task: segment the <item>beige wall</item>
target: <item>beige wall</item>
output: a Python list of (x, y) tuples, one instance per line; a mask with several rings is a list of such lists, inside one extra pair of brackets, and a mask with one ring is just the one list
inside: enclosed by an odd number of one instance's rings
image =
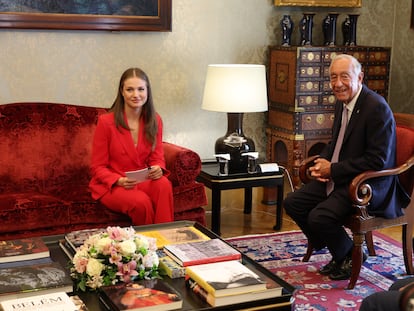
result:
[[(59, 102), (109, 107), (115, 95), (119, 76), (127, 67), (138, 66), (144, 69), (151, 78), (157, 107), (164, 120), (165, 126), (164, 133), (165, 139), (194, 149), (204, 158), (212, 157), (215, 139), (226, 132), (226, 114), (204, 111), (200, 109), (206, 66), (211, 63), (266, 63), (267, 46), (280, 43), (279, 20), (283, 14), (290, 14), (297, 24), (306, 8), (282, 8), (273, 6), (272, 0), (173, 0), (173, 31), (165, 33), (74, 31), (18, 30), (0, 30), (0, 105), (11, 102), (34, 101)], [(411, 91), (413, 78), (412, 65), (414, 61), (413, 51), (414, 31), (409, 29), (409, 10), (411, 0), (399, 0), (397, 4), (388, 0), (363, 0), (363, 9), (334, 9), (341, 14), (338, 21), (338, 27), (348, 13), (353, 11), (361, 14), (358, 24), (358, 44), (393, 46), (392, 78), (390, 92), (390, 104), (395, 111), (413, 112), (413, 96)], [(264, 133), (265, 113), (246, 114), (244, 125), (245, 133), (254, 137), (258, 149), (264, 157), (266, 142)], [(322, 43), (321, 20), (333, 9), (311, 8), (315, 12), (314, 45)], [(293, 40), (297, 44), (299, 36), (296, 28)], [(342, 37), (338, 29), (338, 41), (342, 43)]]

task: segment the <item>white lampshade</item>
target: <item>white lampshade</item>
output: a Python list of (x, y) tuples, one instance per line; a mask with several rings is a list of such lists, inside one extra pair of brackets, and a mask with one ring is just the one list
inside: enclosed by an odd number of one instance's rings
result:
[(266, 81), (266, 73), (264, 65), (245, 64), (214, 64), (208, 66), (206, 78), (202, 105), (202, 109), (220, 112), (240, 113), (249, 112), (259, 112), (268, 110), (267, 88)]

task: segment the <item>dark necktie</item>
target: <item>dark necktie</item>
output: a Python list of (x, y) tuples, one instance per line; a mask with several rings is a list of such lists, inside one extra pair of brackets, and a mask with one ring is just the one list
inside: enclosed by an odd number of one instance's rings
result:
[[(344, 104), (342, 115), (341, 126), (336, 143), (334, 151), (332, 156), (331, 163), (335, 163), (338, 162), (339, 157), (339, 153), (342, 145), (348, 121), (348, 110), (346, 106)], [(327, 183), (326, 190), (328, 196), (332, 191), (334, 187), (334, 183), (332, 179)]]

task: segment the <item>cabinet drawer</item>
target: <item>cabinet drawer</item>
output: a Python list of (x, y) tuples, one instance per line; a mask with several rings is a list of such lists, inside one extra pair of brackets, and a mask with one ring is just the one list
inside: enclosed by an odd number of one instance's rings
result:
[(305, 113), (301, 114), (301, 127), (302, 131), (308, 131), (326, 129), (331, 129), (333, 125), (334, 116), (334, 112), (327, 112), (325, 113)]
[(382, 64), (380, 65), (368, 65), (366, 68), (366, 69), (368, 76), (387, 76), (388, 72), (388, 67), (386, 64)]
[(304, 93), (315, 92), (319, 92), (320, 90), (320, 81), (311, 81), (307, 80), (309, 81), (298, 81), (298, 92)]
[(320, 78), (321, 76), (321, 67), (319, 66), (304, 66), (299, 68), (299, 77), (302, 78)]

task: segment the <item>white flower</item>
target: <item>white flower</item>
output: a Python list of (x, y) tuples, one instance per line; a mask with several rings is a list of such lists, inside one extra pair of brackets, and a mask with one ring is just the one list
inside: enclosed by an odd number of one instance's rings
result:
[(149, 252), (148, 254), (143, 257), (142, 262), (145, 268), (152, 268), (154, 265), (157, 266), (159, 265), (159, 259), (156, 253), (154, 252)]
[(149, 240), (145, 237), (141, 235), (136, 235), (135, 242), (137, 249), (143, 248), (148, 249), (149, 247)]
[(104, 269), (105, 267), (106, 266), (99, 261), (99, 260), (92, 258), (90, 258), (87, 264), (86, 269), (86, 273), (91, 276), (99, 276)]
[(110, 252), (110, 248), (112, 244), (112, 240), (108, 237), (104, 237), (99, 239), (98, 239), (95, 244), (95, 247), (98, 253), (109, 254)]
[(124, 257), (133, 255), (136, 252), (137, 248), (135, 243), (133, 242), (135, 241), (127, 240), (125, 241), (121, 241), (123, 242), (119, 243), (119, 248), (121, 253)]

